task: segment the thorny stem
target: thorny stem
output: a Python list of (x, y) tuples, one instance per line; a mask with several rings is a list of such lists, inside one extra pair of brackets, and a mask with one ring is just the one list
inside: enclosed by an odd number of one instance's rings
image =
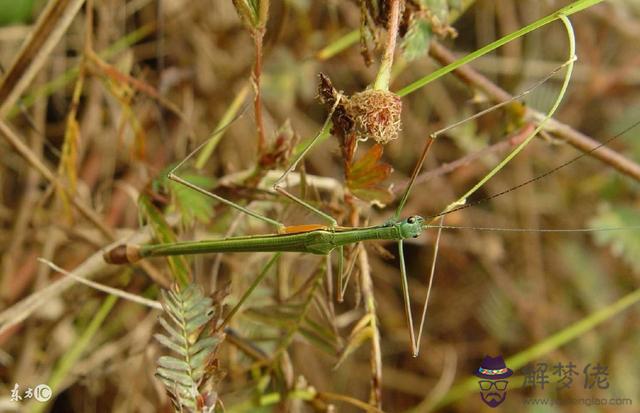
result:
[(389, 90), (389, 86), (393, 61), (397, 40), (401, 11), (404, 0), (390, 0), (390, 7), (387, 31), (388, 31), (388, 36), (384, 54), (374, 85), (373, 89), (387, 91)]

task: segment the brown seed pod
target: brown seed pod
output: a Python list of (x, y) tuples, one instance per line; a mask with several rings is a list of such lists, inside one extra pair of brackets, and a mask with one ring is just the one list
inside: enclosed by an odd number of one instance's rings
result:
[(396, 139), (401, 128), (401, 114), (402, 104), (399, 96), (389, 91), (377, 90), (370, 89), (354, 94), (345, 104), (345, 108), (349, 116), (355, 120), (356, 128), (356, 132), (359, 140), (365, 140), (372, 137), (378, 143), (385, 144), (392, 140)]

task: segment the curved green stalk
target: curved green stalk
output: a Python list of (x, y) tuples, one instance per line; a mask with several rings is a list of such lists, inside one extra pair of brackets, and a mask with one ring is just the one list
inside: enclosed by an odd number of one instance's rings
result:
[[(511, 368), (515, 370), (555, 350), (622, 312), (640, 301), (640, 289), (637, 289), (611, 304), (587, 316), (523, 351), (507, 359), (506, 364)], [(461, 399), (471, 393), (478, 391), (477, 382), (477, 377), (472, 376), (453, 386), (435, 406), (424, 406), (420, 405), (407, 411), (413, 413), (442, 409), (443, 407)]]
[(475, 51), (446, 66), (441, 68), (422, 78), (415, 81), (396, 92), (400, 96), (402, 97), (414, 92), (431, 82), (478, 58), (483, 56), (509, 42), (552, 22), (580, 11), (601, 2), (603, 0), (578, 0), (571, 4), (510, 34), (499, 39)]
[(574, 63), (576, 59), (575, 50), (575, 35), (569, 20), (565, 15), (559, 16), (566, 28), (569, 42), (569, 58), (566, 63), (567, 67), (561, 89), (552, 107), (534, 130), (525, 140), (521, 143), (506, 157), (497, 165), (474, 186), (457, 200), (447, 206), (441, 214), (445, 213), (461, 205), (465, 204), (467, 198), (474, 193), (488, 181), (527, 146), (530, 142), (542, 129), (548, 120), (553, 116), (560, 104), (565, 94), (572, 74)]

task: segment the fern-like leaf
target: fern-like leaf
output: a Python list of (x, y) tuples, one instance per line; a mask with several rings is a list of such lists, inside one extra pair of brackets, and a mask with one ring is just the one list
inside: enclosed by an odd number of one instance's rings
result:
[[(176, 354), (159, 358), (156, 376), (162, 381), (171, 397), (176, 411), (213, 412), (218, 397), (200, 391), (212, 375), (211, 366), (216, 366), (212, 361), (218, 346), (225, 336), (214, 331), (218, 313), (212, 299), (204, 296), (198, 286), (191, 284), (184, 288), (175, 287), (170, 291), (161, 291), (165, 316), (158, 321), (166, 334), (155, 334), (156, 340)], [(207, 405), (206, 400), (216, 400), (215, 405)]]

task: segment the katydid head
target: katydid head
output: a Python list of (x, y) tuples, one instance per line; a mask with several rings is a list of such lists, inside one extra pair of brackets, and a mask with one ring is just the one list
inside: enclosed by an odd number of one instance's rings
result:
[(407, 219), (400, 221), (396, 224), (400, 232), (400, 234), (403, 239), (412, 238), (416, 238), (422, 233), (424, 225), (424, 218), (418, 215), (414, 215), (407, 218)]

